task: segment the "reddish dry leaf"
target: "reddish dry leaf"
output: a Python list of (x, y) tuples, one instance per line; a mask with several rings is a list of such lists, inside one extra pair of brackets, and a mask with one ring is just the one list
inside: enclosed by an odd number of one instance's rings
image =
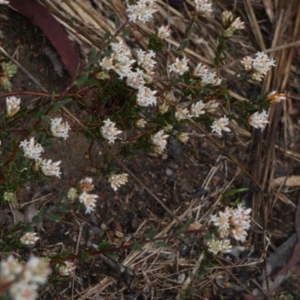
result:
[(74, 78), (80, 61), (79, 57), (75, 50), (64, 29), (60, 23), (49, 13), (45, 7), (40, 4), (37, 0), (10, 0), (10, 5), (14, 8), (19, 12), (24, 15), (34, 24), (41, 28), (56, 50), (60, 56), (62, 61), (64, 64), (66, 69), (71, 77)]

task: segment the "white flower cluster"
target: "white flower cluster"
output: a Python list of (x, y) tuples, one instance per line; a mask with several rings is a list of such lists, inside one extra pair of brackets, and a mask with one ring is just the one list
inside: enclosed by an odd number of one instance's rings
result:
[(17, 259), (10, 255), (6, 260), (2, 260), (0, 264), (0, 286), (4, 287), (9, 294), (11, 298), (16, 300), (21, 299), (32, 300), (37, 299), (37, 294), (36, 290), (42, 285), (46, 283), (48, 277), (51, 272), (51, 270), (48, 263), (44, 261), (44, 259), (33, 256), (32, 255), (26, 263), (19, 263)]
[(181, 75), (182, 75), (189, 70), (187, 63), (190, 60), (185, 57), (183, 57), (183, 59), (176, 58), (176, 62), (169, 66), (168, 65), (169, 71), (169, 72), (173, 72), (178, 74)]
[(15, 115), (20, 109), (21, 99), (14, 96), (11, 96), (6, 98), (6, 115), (9, 117), (11, 117)]
[(40, 158), (42, 152), (44, 152), (44, 150), (42, 146), (38, 143), (35, 144), (35, 143), (33, 136), (30, 140), (30, 141), (25, 140), (20, 143), (20, 147), (24, 148), (23, 149), (24, 156), (29, 159), (34, 159), (32, 160), (38, 161)]
[(167, 140), (166, 139), (170, 136), (166, 134), (164, 134), (164, 130), (161, 130), (155, 134), (151, 136), (151, 141), (154, 146), (154, 151), (160, 154), (165, 150), (167, 144)]
[(104, 125), (102, 126), (100, 130), (101, 130), (101, 135), (106, 139), (110, 142), (108, 143), (114, 143), (115, 140), (117, 135), (118, 135), (123, 132), (115, 127), (115, 123), (113, 122), (112, 122), (109, 118), (104, 121)]
[(214, 223), (217, 228), (220, 237), (222, 238), (226, 237), (230, 235), (235, 239), (242, 242), (245, 242), (247, 235), (247, 231), (250, 227), (250, 223), (251, 221), (250, 216), (251, 208), (246, 209), (240, 205), (235, 209), (226, 207), (224, 212), (219, 212), (219, 215), (210, 215), (210, 222)]
[(51, 122), (50, 130), (53, 136), (56, 137), (63, 137), (65, 140), (68, 136), (68, 133), (71, 128), (70, 127), (68, 123), (69, 122), (62, 122), (62, 118), (54, 118), (56, 119), (52, 119)]
[(240, 17), (234, 19), (232, 12), (226, 11), (225, 10), (222, 14), (222, 21), (224, 29), (223, 36), (227, 38), (231, 37), (234, 33), (237, 30), (244, 29), (244, 21), (243, 23), (240, 19)]
[(35, 235), (37, 235), (37, 233), (33, 232), (26, 232), (28, 233), (24, 233), (21, 237), (20, 240), (21, 244), (28, 246), (34, 245), (37, 240), (39, 240), (39, 237)]
[(0, 0), (0, 5), (5, 5), (9, 4), (9, 1), (4, 0)]
[(122, 185), (126, 184), (128, 181), (128, 175), (127, 173), (124, 173), (120, 174), (110, 174), (108, 181), (110, 182), (111, 186), (114, 190), (115, 191)]
[[(122, 41), (118, 43), (110, 43), (113, 53), (108, 57), (103, 58), (101, 62), (100, 61), (100, 66), (107, 71), (112, 70), (116, 72), (120, 77), (120, 79), (126, 78), (126, 83), (128, 86), (138, 90), (137, 97), (137, 104), (144, 107), (151, 105), (155, 105), (157, 102), (156, 95), (155, 97), (156, 92), (145, 86), (146, 83), (151, 83), (153, 74), (154, 74), (153, 69), (156, 63), (153, 58), (156, 56), (155, 52), (151, 50), (148, 52), (141, 50), (137, 50), (137, 61), (134, 59), (132, 59), (132, 54), (129, 48)], [(135, 62), (142, 68), (136, 68), (133, 72), (132, 67)]]
[(169, 37), (171, 32), (168, 26), (162, 26), (160, 27), (159, 28), (157, 33), (157, 37), (161, 40), (165, 40)]
[(155, 3), (156, 0), (140, 0), (134, 5), (128, 5), (126, 11), (128, 15), (130, 21), (135, 22), (138, 20), (144, 23), (145, 23), (151, 19), (153, 14), (154, 13), (158, 10), (157, 6)]
[(252, 79), (259, 81), (261, 81), (264, 75), (269, 71), (272, 66), (276, 66), (275, 61), (276, 60), (270, 59), (269, 59), (267, 55), (265, 53), (261, 52), (257, 52), (256, 54), (256, 58), (254, 60), (252, 57), (248, 56), (244, 58), (241, 62), (244, 67), (246, 71), (250, 71), (251, 73), (250, 75)]
[(212, 2), (211, 4), (210, 0), (195, 0), (195, 5), (196, 11), (204, 16), (209, 15), (213, 12), (212, 6)]
[(268, 119), (268, 113), (264, 110), (261, 112), (256, 112), (250, 116), (249, 115), (248, 122), (253, 128), (259, 129), (263, 130), (269, 122)]
[(193, 71), (193, 76), (199, 78), (201, 78), (202, 82), (204, 85), (209, 84), (213, 86), (219, 86), (222, 81), (222, 79), (221, 79), (216, 76), (216, 72), (210, 72), (206, 66), (201, 63), (199, 63)]
[(222, 131), (230, 132), (231, 130), (227, 126), (229, 123), (229, 119), (225, 116), (214, 121), (211, 127), (212, 128), (212, 132), (216, 132), (220, 136)]
[(232, 247), (232, 246), (229, 239), (224, 239), (220, 240), (216, 239), (213, 235), (213, 238), (207, 241), (206, 243), (208, 247), (208, 251), (209, 251), (216, 255), (220, 252), (222, 253), (226, 253), (230, 251)]
[(85, 213), (90, 213), (95, 210), (96, 203), (98, 196), (94, 194), (88, 194), (87, 192), (91, 191), (94, 187), (92, 178), (87, 177), (79, 182), (79, 189), (81, 193), (79, 197), (79, 201), (85, 205), (86, 211)]
[(57, 273), (61, 276), (69, 276), (72, 271), (75, 270), (76, 267), (73, 262), (69, 261), (67, 261), (62, 264), (57, 265), (56, 269)]

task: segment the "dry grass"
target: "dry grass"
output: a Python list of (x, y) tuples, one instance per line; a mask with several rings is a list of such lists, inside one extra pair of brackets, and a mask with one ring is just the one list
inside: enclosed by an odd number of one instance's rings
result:
[[(232, 124), (237, 139), (248, 157), (248, 165), (243, 165), (228, 151), (198, 125), (191, 121), (197, 132), (206, 135), (208, 142), (215, 146), (218, 152), (227, 158), (212, 168), (203, 184), (204, 188), (210, 185), (214, 175), (218, 172), (224, 177), (224, 188), (220, 189), (212, 195), (216, 200), (209, 210), (202, 203), (208, 202), (208, 197), (195, 198), (185, 210), (172, 211), (173, 218), (167, 220), (157, 237), (164, 236), (173, 233), (173, 228), (183, 223), (192, 216), (200, 222), (205, 222), (208, 215), (217, 209), (222, 194), (229, 189), (235, 178), (227, 181), (226, 162), (230, 161), (239, 167), (240, 172), (250, 179), (251, 200), (253, 212), (253, 226), (249, 241), (255, 247), (256, 257), (250, 264), (245, 260), (240, 262), (241, 266), (254, 269), (263, 274), (264, 261), (274, 246), (270, 241), (272, 229), (269, 225), (274, 207), (281, 201), (287, 209), (294, 210), (294, 199), (290, 199), (290, 190), (284, 188), (284, 181), (279, 187), (274, 185), (274, 173), (279, 168), (290, 168), (300, 160), (298, 143), (299, 129), (297, 118), (299, 106), (298, 102), (299, 76), (300, 14), (300, 5), (298, 0), (284, 1), (267, 0), (259, 1), (221, 1), (214, 1), (217, 5), (216, 13), (208, 19), (200, 19), (196, 25), (196, 29), (191, 38), (191, 45), (185, 54), (195, 66), (199, 62), (212, 66), (217, 35), (221, 31), (220, 12), (226, 9), (233, 10), (246, 22), (246, 29), (237, 33), (231, 40), (226, 63), (219, 72), (225, 78), (233, 75), (240, 59), (246, 55), (253, 55), (258, 51), (264, 51), (277, 61), (277, 67), (266, 76), (262, 84), (261, 93), (271, 90), (287, 93), (288, 98), (285, 103), (276, 105), (272, 108), (270, 123), (267, 131), (252, 134)], [(196, 294), (191, 299), (205, 299), (197, 293), (202, 289), (215, 285), (215, 280), (218, 276), (244, 286), (233, 274), (231, 265), (225, 264), (221, 257), (216, 258), (221, 266), (209, 268), (209, 275), (196, 282), (188, 276), (178, 281), (178, 276), (189, 271), (195, 274), (199, 273), (199, 266), (204, 257), (202, 252), (198, 250), (198, 256), (192, 255), (190, 259), (181, 258), (179, 254), (180, 240), (170, 240), (168, 248), (159, 248), (153, 243), (144, 244), (142, 251), (130, 251), (119, 265), (135, 272), (134, 280), (130, 288), (137, 290), (147, 299), (154, 299), (154, 292), (159, 295), (161, 291), (169, 289), (177, 293), (174, 299), (180, 299), (180, 294), (183, 290), (196, 289)], [(122, 24), (125, 20), (125, 9), (124, 0), (94, 1), (96, 9), (88, 1), (77, 1), (40, 0), (66, 28), (71, 38), (78, 43), (83, 54), (87, 55), (92, 47), (100, 49), (102, 45), (102, 39), (106, 31), (115, 32), (113, 19), (116, 15)], [(185, 1), (182, 10), (178, 11), (162, 1), (158, 1), (159, 9), (151, 23), (134, 25), (132, 35), (127, 41), (131, 45), (146, 49), (148, 37), (161, 25), (170, 24), (174, 35), (167, 41), (169, 50), (176, 48), (191, 18), (191, 1)], [(123, 287), (118, 287), (115, 278), (103, 276), (98, 284), (73, 296), (77, 299), (113, 299), (118, 296), (121, 300)], [(248, 98), (248, 91), (242, 86), (238, 86), (236, 91), (230, 91), (232, 97), (238, 100)], [(159, 56), (159, 65), (164, 66), (170, 61), (174, 60), (173, 54), (169, 51), (167, 57)], [(134, 176), (149, 192), (159, 202), (159, 197)], [(147, 223), (146, 219), (136, 232), (142, 232)], [(199, 237), (194, 236), (192, 239), (194, 243)], [(157, 223), (161, 221), (154, 218), (152, 222)]]

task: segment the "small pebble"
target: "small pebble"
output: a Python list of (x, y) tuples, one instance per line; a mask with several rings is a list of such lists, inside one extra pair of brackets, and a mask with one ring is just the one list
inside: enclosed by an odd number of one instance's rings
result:
[(170, 169), (168, 167), (165, 171), (165, 172), (167, 176), (171, 176), (173, 173), (174, 172)]

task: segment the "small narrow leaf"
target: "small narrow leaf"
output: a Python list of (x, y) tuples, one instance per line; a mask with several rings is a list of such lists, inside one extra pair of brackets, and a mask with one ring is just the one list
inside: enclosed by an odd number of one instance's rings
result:
[(86, 71), (85, 73), (83, 73), (79, 79), (78, 79), (76, 84), (78, 87), (82, 85), (87, 81), (89, 75)]

